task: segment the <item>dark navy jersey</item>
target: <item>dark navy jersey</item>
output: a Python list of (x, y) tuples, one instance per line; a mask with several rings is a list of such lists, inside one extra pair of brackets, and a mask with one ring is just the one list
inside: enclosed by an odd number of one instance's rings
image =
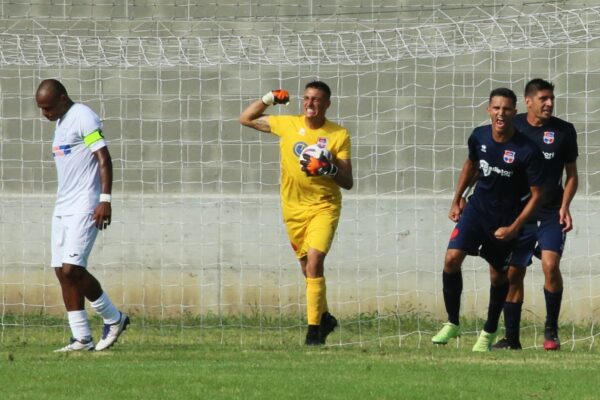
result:
[(563, 191), (562, 179), (565, 164), (569, 164), (575, 162), (578, 156), (578, 151), (576, 133), (574, 126), (570, 123), (555, 117), (551, 117), (546, 124), (540, 127), (531, 126), (528, 122), (526, 113), (516, 115), (513, 121), (516, 128), (533, 140), (542, 152), (546, 169), (547, 180), (544, 186), (544, 199), (540, 212), (559, 209), (562, 201)]
[(468, 140), (469, 158), (479, 170), (478, 181), (474, 192), (468, 202), (479, 211), (488, 220), (492, 227), (496, 227), (510, 225), (519, 214), (530, 197), (530, 186), (542, 186), (545, 180), (545, 171), (541, 152), (534, 142), (517, 130), (507, 142), (499, 143), (492, 139), (492, 125), (486, 125), (475, 129)]

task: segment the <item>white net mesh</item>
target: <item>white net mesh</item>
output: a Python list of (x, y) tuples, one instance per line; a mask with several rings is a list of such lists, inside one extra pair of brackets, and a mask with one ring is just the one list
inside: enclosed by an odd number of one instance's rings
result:
[[(514, 8), (508, 8), (498, 15), (486, 15), (482, 12), (471, 17), (453, 18), (442, 9), (437, 11), (437, 22), (394, 28), (342, 31), (290, 32), (276, 33), (272, 27), (259, 34), (249, 31), (224, 35), (228, 29), (221, 27), (193, 31), (203, 36), (184, 37), (161, 34), (152, 37), (146, 31), (132, 37), (132, 32), (94, 31), (87, 29), (75, 37), (71, 32), (56, 34), (0, 33), (2, 49), (0, 65), (12, 65), (67, 68), (122, 67), (140, 67), (165, 68), (182, 66), (198, 68), (206, 66), (252, 64), (305, 66), (303, 65), (365, 65), (400, 61), (408, 59), (457, 56), (483, 52), (501, 52), (586, 44), (600, 37), (600, 7), (584, 8), (526, 14)], [(220, 35), (213, 35), (216, 29)], [(112, 36), (115, 32), (123, 35)]]
[[(561, 322), (571, 328), (565, 343), (593, 342), (598, 311), (600, 274), (594, 268), (600, 260), (594, 245), (599, 233), (594, 224), (600, 180), (596, 171), (600, 161), (596, 137), (599, 130), (600, 7), (535, 4), (496, 6), (395, 7), (386, 5), (332, 6), (336, 13), (318, 12), (310, 4), (297, 6), (260, 3), (261, 10), (275, 9), (258, 19), (253, 12), (208, 18), (193, 3), (175, 4), (167, 12), (151, 2), (122, 10), (112, 2), (95, 1), (91, 9), (74, 1), (53, 8), (16, 2), (5, 4), (2, 14), (22, 18), (0, 20), (0, 115), (2, 123), (0, 181), (2, 327), (52, 324), (31, 320), (30, 315), (60, 315), (65, 311), (55, 279), (49, 268), (49, 224), (57, 181), (49, 151), (53, 126), (41, 118), (32, 96), (41, 78), (60, 78), (74, 99), (88, 104), (103, 118), (115, 169), (113, 226), (97, 240), (90, 267), (117, 304), (134, 313), (140, 325), (222, 330), (232, 326), (265, 333), (265, 337), (304, 329), (304, 282), (285, 236), (278, 203), (278, 151), (275, 139), (239, 127), (240, 110), (268, 90), (282, 86), (293, 92), (293, 103), (282, 112), (296, 112), (304, 84), (318, 77), (332, 86), (335, 100), (327, 116), (348, 128), (352, 135), (355, 188), (346, 194), (340, 227), (326, 266), (330, 308), (343, 322), (332, 343), (399, 340), (429, 341), (430, 318), (442, 318), (441, 268), (451, 224), (446, 215), (457, 172), (466, 156), (465, 141), (473, 127), (486, 122), (485, 106), (490, 89), (507, 85), (520, 94), (525, 83), (534, 76), (551, 80), (557, 85), (557, 115), (574, 123), (579, 133), (581, 186), (573, 206), (576, 229), (570, 236), (563, 264), (565, 292)], [(473, 318), (477, 329), (487, 308), (488, 269), (480, 259), (469, 259), (464, 269), (463, 315)], [(524, 331), (538, 333), (545, 314), (539, 263), (533, 265), (527, 279)], [(220, 2), (204, 6), (232, 10), (234, 3)]]

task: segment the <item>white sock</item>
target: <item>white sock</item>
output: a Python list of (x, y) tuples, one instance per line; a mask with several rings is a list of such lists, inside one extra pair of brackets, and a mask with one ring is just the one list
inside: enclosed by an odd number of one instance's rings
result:
[(89, 325), (88, 318), (86, 310), (79, 310), (75, 311), (67, 311), (69, 324), (71, 329), (73, 338), (80, 340), (88, 340), (92, 337), (91, 330)]
[(91, 303), (92, 308), (103, 318), (105, 324), (114, 324), (119, 322), (121, 315), (117, 308), (113, 304), (104, 291), (101, 296), (95, 301)]

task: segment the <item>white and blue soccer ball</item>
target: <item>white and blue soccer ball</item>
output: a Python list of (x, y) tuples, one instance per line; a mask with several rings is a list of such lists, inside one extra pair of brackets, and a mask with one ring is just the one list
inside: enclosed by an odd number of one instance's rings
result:
[(307, 154), (317, 159), (319, 159), (323, 154), (327, 159), (331, 160), (331, 154), (326, 148), (316, 144), (306, 146), (302, 151), (299, 156), (299, 161), (305, 160), (304, 155)]

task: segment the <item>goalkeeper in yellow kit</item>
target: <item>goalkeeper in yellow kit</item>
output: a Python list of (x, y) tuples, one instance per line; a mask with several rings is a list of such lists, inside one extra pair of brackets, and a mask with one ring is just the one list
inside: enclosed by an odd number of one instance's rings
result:
[[(274, 116), (263, 114), (268, 107), (275, 104), (288, 104), (290, 95), (284, 90), (274, 90), (248, 106), (240, 116), (241, 124), (263, 132), (272, 133), (280, 137), (281, 183), (281, 198), (283, 217), (290, 241), (306, 278), (306, 295), (308, 328), (305, 344), (310, 345), (321, 345), (337, 325), (337, 321), (328, 311), (324, 273), (324, 261), (336, 230), (341, 210), (341, 198), (340, 187), (349, 190), (353, 184), (349, 134), (346, 129), (328, 120), (325, 115), (330, 105), (331, 90), (324, 82), (314, 81), (306, 85), (303, 97), (303, 114)], [(315, 144), (328, 150), (332, 157), (323, 155), (317, 158), (305, 154), (301, 157), (303, 148)]]

